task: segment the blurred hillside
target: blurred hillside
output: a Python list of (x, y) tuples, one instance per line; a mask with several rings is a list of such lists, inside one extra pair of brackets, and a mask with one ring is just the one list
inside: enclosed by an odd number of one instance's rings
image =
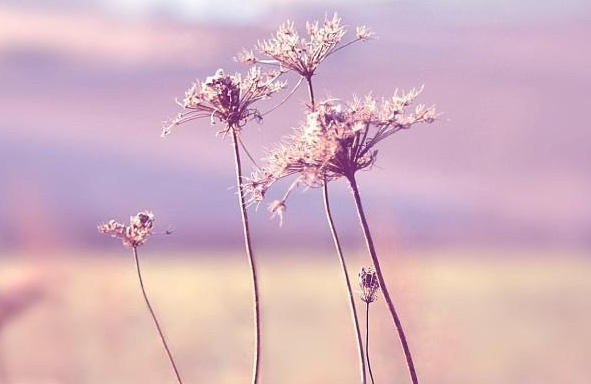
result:
[[(474, 383), (497, 384), (588, 384), (591, 370), (588, 364), (591, 311), (588, 300), (591, 289), (589, 261), (570, 254), (559, 259), (548, 253), (497, 255), (475, 261), (470, 253), (409, 254), (386, 266), (390, 287), (408, 335), (422, 382), (441, 384)], [(174, 382), (172, 375), (142, 300), (131, 259), (101, 253), (85, 260), (71, 258), (51, 263), (45, 270), (47, 285), (46, 298), (3, 328), (0, 340), (4, 373), (11, 383), (46, 384), (150, 384)], [(192, 260), (179, 253), (143, 258), (145, 282), (186, 382), (227, 384), (246, 381), (249, 377), (252, 339), (247, 265), (243, 255), (202, 253)], [(262, 383), (296, 384), (357, 383), (355, 346), (345, 294), (336, 258), (316, 258), (314, 263), (302, 263), (292, 254), (282, 258), (262, 258), (261, 269), (263, 324), (263, 348)], [(382, 298), (371, 306), (371, 356), (376, 382), (409, 382), (403, 356)], [(0, 269), (0, 290), (11, 280), (31, 274), (40, 264), (13, 260)], [(366, 259), (349, 257), (351, 269), (356, 272)]]

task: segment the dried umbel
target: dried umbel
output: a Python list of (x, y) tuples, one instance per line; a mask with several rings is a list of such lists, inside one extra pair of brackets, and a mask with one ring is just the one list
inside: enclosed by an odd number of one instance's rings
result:
[(162, 135), (167, 136), (173, 127), (192, 120), (209, 117), (212, 125), (217, 121), (225, 125), (220, 133), (226, 133), (231, 129), (238, 131), (250, 120), (262, 120), (262, 114), (252, 105), (258, 101), (269, 98), (273, 94), (285, 87), (285, 82), (277, 80), (283, 72), (278, 70), (264, 72), (258, 67), (251, 67), (245, 77), (240, 74), (226, 75), (222, 69), (218, 69), (214, 75), (206, 78), (204, 82), (197, 81), (186, 91), (184, 101), (177, 103), (184, 109), (175, 118), (164, 124)]
[(251, 175), (245, 184), (245, 189), (249, 193), (251, 202), (259, 202), (263, 199), (268, 188), (278, 180), (297, 174), (296, 182), (292, 183), (285, 197), (300, 183), (310, 187), (322, 186), (324, 182), (330, 181), (343, 176), (350, 178), (358, 171), (370, 167), (375, 163), (378, 151), (374, 148), (378, 143), (398, 131), (408, 129), (416, 123), (431, 123), (438, 117), (434, 107), (419, 105), (408, 112), (409, 107), (422, 90), (414, 89), (407, 93), (395, 92), (391, 98), (379, 100), (370, 95), (362, 99), (356, 98), (349, 104), (338, 100), (329, 100), (319, 104), (315, 111), (308, 111), (305, 123), (291, 135), (285, 138), (284, 142), (268, 153), (265, 166)]
[(376, 272), (371, 268), (367, 269), (363, 268), (359, 274), (359, 285), (361, 289), (361, 300), (368, 304), (374, 302), (377, 298), (377, 294), (379, 290), (380, 286)]
[(339, 50), (355, 42), (370, 40), (374, 34), (365, 26), (357, 26), (355, 39), (343, 44), (342, 40), (348, 31), (341, 23), (341, 18), (336, 14), (331, 18), (327, 18), (322, 22), (306, 22), (306, 30), (307, 38), (301, 38), (292, 21), (288, 21), (281, 25), (276, 33), (270, 39), (258, 42), (256, 49), (264, 58), (258, 58), (253, 51), (245, 50), (238, 55), (237, 61), (249, 64), (257, 64), (255, 63), (274, 65), (294, 71), (306, 78), (311, 78), (319, 65), (328, 57)]
[(153, 233), (154, 214), (149, 211), (142, 211), (135, 215), (130, 217), (130, 224), (127, 226), (114, 220), (101, 224), (97, 228), (100, 233), (109, 235), (113, 237), (120, 238), (125, 246), (132, 248), (136, 248), (146, 242), (148, 237)]
[[(137, 275), (142, 294), (146, 305), (154, 323), (178, 383), (183, 384), (183, 382), (178, 369), (167, 342), (160, 324), (146, 292), (140, 266), (140, 259), (138, 253), (138, 247), (146, 242), (147, 238), (153, 234), (154, 222), (154, 216), (152, 212), (148, 211), (142, 211), (130, 217), (130, 224), (127, 226), (114, 220), (98, 226), (98, 232), (122, 239), (124, 245), (132, 249), (137, 271)], [(172, 231), (166, 231), (169, 235)]]

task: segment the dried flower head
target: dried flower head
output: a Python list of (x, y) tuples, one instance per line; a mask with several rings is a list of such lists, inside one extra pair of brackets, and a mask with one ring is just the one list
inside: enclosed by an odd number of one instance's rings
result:
[(269, 98), (273, 94), (285, 87), (285, 82), (277, 80), (283, 72), (279, 70), (265, 72), (258, 67), (251, 67), (245, 77), (240, 74), (226, 75), (222, 69), (218, 69), (214, 75), (206, 78), (204, 82), (197, 81), (186, 91), (183, 103), (177, 103), (184, 109), (175, 118), (164, 124), (162, 135), (167, 136), (173, 127), (192, 120), (209, 117), (212, 125), (217, 121), (223, 123), (225, 127), (220, 131), (225, 134), (231, 129), (239, 131), (244, 124), (251, 120), (262, 120), (262, 114), (252, 105), (258, 101)]
[(154, 216), (152, 212), (148, 211), (142, 211), (135, 215), (130, 217), (130, 224), (127, 226), (114, 220), (99, 225), (98, 228), (99, 233), (106, 234), (121, 239), (124, 245), (131, 248), (135, 248), (145, 243), (148, 237), (152, 234), (153, 230)]
[(270, 39), (258, 42), (256, 50), (267, 59), (258, 59), (251, 50), (244, 50), (236, 56), (237, 61), (249, 64), (257, 63), (274, 65), (294, 71), (304, 77), (309, 78), (313, 76), (318, 66), (328, 57), (339, 50), (355, 42), (370, 40), (374, 34), (365, 26), (357, 27), (355, 39), (343, 44), (342, 40), (348, 30), (341, 23), (341, 18), (335, 13), (332, 18), (325, 17), (324, 22), (306, 22), (306, 29), (307, 39), (300, 36), (292, 21), (287, 21), (281, 25), (276, 33)]
[(250, 197), (250, 202), (258, 202), (263, 199), (268, 188), (277, 181), (292, 175), (297, 175), (296, 181), (291, 184), (286, 196), (300, 183), (310, 187), (317, 187), (342, 176), (350, 178), (358, 171), (370, 167), (375, 163), (378, 153), (374, 146), (394, 133), (420, 123), (432, 123), (438, 115), (433, 107), (426, 107), (420, 104), (410, 111), (406, 111), (422, 90), (413, 89), (409, 92), (399, 94), (397, 90), (392, 98), (379, 100), (370, 95), (362, 99), (356, 98), (350, 104), (332, 99), (319, 104), (316, 110), (308, 112), (306, 121), (292, 135), (287, 137), (283, 143), (267, 154), (265, 167), (252, 174), (245, 184), (245, 188)]
[(370, 30), (367, 26), (363, 25), (356, 27), (356, 35), (357, 39), (364, 41), (374, 38), (375, 38), (375, 33)]
[(377, 299), (377, 293), (380, 287), (379, 281), (376, 273), (371, 267), (366, 270), (364, 267), (359, 274), (359, 285), (361, 289), (361, 300), (369, 304)]

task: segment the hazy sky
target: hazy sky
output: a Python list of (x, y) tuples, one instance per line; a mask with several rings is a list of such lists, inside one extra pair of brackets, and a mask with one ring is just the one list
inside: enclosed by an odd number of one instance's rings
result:
[[(367, 24), (377, 32), (379, 40), (349, 48), (325, 64), (317, 78), (318, 94), (342, 97), (370, 92), (386, 96), (398, 87), (426, 86), (420, 101), (435, 104), (445, 113), (439, 123), (401, 133), (382, 145), (377, 169), (360, 177), (370, 216), (384, 237), (413, 243), (487, 241), (497, 243), (527, 241), (573, 245), (589, 244), (591, 233), (591, 133), (585, 113), (591, 98), (590, 7), (582, 1), (552, 2), (514, 1), (344, 2), (286, 1), (220, 2), (177, 0), (75, 2), (65, 0), (56, 2), (3, 1), (0, 8), (0, 247), (23, 247), (31, 244), (69, 246), (98, 242), (93, 224), (113, 216), (124, 218), (140, 209), (153, 208), (162, 224), (175, 225), (179, 241), (238, 241), (237, 221), (229, 144), (214, 137), (214, 130), (205, 122), (181, 128), (164, 141), (159, 136), (161, 122), (177, 113), (173, 98), (180, 97), (195, 78), (211, 74), (219, 67), (241, 69), (231, 58), (243, 46), (250, 47), (288, 17), (300, 21), (339, 11), (348, 25)], [(260, 236), (275, 241), (289, 241), (294, 235), (325, 239), (318, 190), (294, 198), (284, 227), (279, 230), (263, 208), (253, 215)], [(262, 147), (275, 142), (301, 120), (304, 95), (301, 91), (280, 112), (246, 131), (244, 138), (259, 158)], [(354, 214), (343, 182), (333, 186), (337, 212), (344, 232), (356, 233)]]

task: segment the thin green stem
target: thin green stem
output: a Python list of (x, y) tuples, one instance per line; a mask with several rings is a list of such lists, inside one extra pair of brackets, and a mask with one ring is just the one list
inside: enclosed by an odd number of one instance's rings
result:
[(133, 250), (137, 273), (143, 297), (146, 305), (149, 311), (158, 332), (163, 345), (167, 355), (169, 361), (172, 367), (175, 374), (177, 380), (179, 384), (183, 384), (180, 374), (165, 337), (162, 329), (156, 316), (146, 292), (143, 281), (141, 271), (139, 259), (137, 249), (137, 247), (134, 247)]
[(347, 266), (336, 230), (332, 216), (329, 201), (328, 188), (328, 184), (325, 180), (323, 187), (323, 198), (326, 216), (330, 229), (332, 235), (333, 241), (340, 263), (347, 290), (351, 317), (356, 338), (358, 351), (360, 376), (362, 384), (366, 384), (365, 361), (364, 357), (362, 339), (353, 291), (349, 277)]
[(254, 319), (254, 350), (252, 374), (252, 384), (257, 384), (259, 380), (259, 374), (261, 355), (261, 325), (257, 271), (256, 262), (252, 248), (248, 218), (246, 201), (242, 185), (242, 168), (240, 154), (238, 134), (234, 128), (230, 127), (234, 152), (236, 179), (241, 217), (242, 221), (245, 250), (248, 258), (252, 282), (253, 311)]
[(355, 176), (352, 174), (347, 176), (353, 195), (357, 210), (360, 223), (366, 242), (367, 247), (375, 269), (385, 301), (390, 312), (398, 334), (405, 356), (410, 376), (413, 384), (418, 384), (419, 382), (409, 346), (399, 317), (397, 313), (393, 302), (388, 291), (373, 241), (367, 220), (364, 212)]
[(376, 384), (375, 383), (371, 366), (369, 351), (369, 302), (366, 302), (366, 333), (365, 348), (367, 364), (368, 369), (370, 377), (372, 384)]

